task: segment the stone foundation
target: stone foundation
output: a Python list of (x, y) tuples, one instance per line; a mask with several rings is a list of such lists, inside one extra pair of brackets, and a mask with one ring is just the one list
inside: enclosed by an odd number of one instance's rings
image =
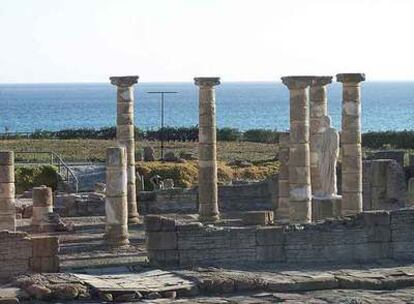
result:
[(22, 232), (14, 232), (2, 231), (0, 234), (0, 280), (8, 280), (17, 275), (32, 272), (59, 272), (59, 261), (58, 257), (59, 243), (57, 237), (31, 237), (27, 234)]
[(153, 265), (172, 265), (177, 266), (200, 265), (211, 265), (225, 263), (266, 262), (297, 263), (333, 263), (337, 264), (374, 262), (383, 259), (414, 260), (414, 208), (392, 211), (364, 212), (355, 216), (337, 220), (331, 220), (315, 224), (284, 226), (262, 226), (224, 227), (205, 225), (198, 222), (186, 223), (180, 223), (171, 219), (154, 215), (145, 217), (146, 244), (150, 261)]
[(336, 196), (329, 198), (323, 198), (313, 197), (312, 202), (312, 217), (313, 221), (317, 221), (329, 218), (332, 218), (341, 216), (341, 210), (342, 196)]

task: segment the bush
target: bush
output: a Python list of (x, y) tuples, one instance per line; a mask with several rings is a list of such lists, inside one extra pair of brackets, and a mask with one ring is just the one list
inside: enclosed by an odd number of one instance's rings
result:
[(242, 132), (235, 128), (225, 128), (227, 127), (220, 129), (217, 130), (217, 140), (222, 141), (236, 141), (241, 140), (242, 136)]
[(369, 132), (362, 134), (362, 146), (373, 149), (387, 148), (410, 149), (414, 149), (414, 131), (405, 130), (403, 131), (395, 131), (373, 132)]
[(34, 187), (45, 185), (52, 188), (54, 190), (56, 189), (58, 181), (58, 177), (57, 168), (53, 166), (49, 165), (41, 165), (39, 166), (32, 166), (18, 167), (15, 169), (16, 191), (17, 193), (21, 193)]
[(198, 171), (196, 162), (178, 163), (166, 163), (156, 161), (154, 162), (137, 162), (136, 168), (139, 174), (144, 177), (145, 189), (149, 189), (152, 190), (152, 185), (149, 180), (152, 176), (159, 175), (163, 179), (172, 178), (174, 181), (175, 186), (180, 187), (188, 188), (196, 184), (197, 177)]
[(252, 142), (269, 143), (276, 143), (278, 142), (279, 134), (277, 131), (275, 131), (267, 129), (251, 129), (244, 132), (243, 136), (243, 140)]
[[(158, 175), (163, 179), (170, 178), (174, 180), (175, 186), (179, 187), (188, 188), (196, 186), (198, 183), (198, 165), (196, 161), (189, 161), (186, 163), (178, 163), (160, 162), (157, 161), (153, 162), (138, 162), (136, 166), (138, 173), (142, 176), (144, 176), (145, 189), (153, 190), (152, 186), (149, 180), (153, 176)], [(259, 180), (265, 179), (277, 173), (279, 169), (279, 162), (271, 161), (266, 162), (262, 162), (258, 165), (247, 168), (230, 167), (223, 162), (218, 162), (217, 172), (219, 184), (227, 184), (235, 178), (239, 178)]]

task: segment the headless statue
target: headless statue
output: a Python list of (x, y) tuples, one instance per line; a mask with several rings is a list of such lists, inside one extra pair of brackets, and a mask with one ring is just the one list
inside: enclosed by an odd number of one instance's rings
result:
[(336, 167), (339, 150), (339, 137), (338, 133), (335, 128), (331, 128), (331, 121), (329, 116), (322, 116), (321, 123), (317, 145), (318, 157), (318, 165), (320, 173), (320, 185), (321, 189), (318, 191), (317, 196), (329, 198), (337, 195), (337, 190)]

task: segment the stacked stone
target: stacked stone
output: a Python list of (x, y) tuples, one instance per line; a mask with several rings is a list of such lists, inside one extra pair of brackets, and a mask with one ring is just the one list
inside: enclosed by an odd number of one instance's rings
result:
[(280, 165), (278, 183), (279, 192), (278, 193), (278, 205), (275, 211), (275, 217), (277, 221), (285, 222), (289, 220), (289, 168), (288, 164), (289, 158), (289, 149), (290, 135), (287, 131), (279, 134), (279, 157)]
[(354, 74), (337, 74), (337, 81), (343, 83), (342, 119), (341, 147), (342, 157), (342, 215), (349, 215), (356, 214), (362, 211), (363, 202), (362, 197), (362, 159), (361, 136), (361, 111), (360, 88), (360, 82), (365, 81), (365, 74), (356, 73)]
[(14, 153), (11, 151), (0, 151), (0, 230), (4, 230), (15, 231), (16, 224), (15, 223), (15, 206), (14, 202), (15, 198), (15, 190), (14, 157)]
[(106, 222), (104, 239), (110, 246), (121, 246), (129, 244), (128, 235), (128, 214), (127, 191), (127, 168), (126, 151), (125, 147), (114, 147), (106, 149), (106, 195), (105, 204)]
[(48, 229), (45, 226), (48, 224), (48, 215), (53, 212), (53, 205), (52, 188), (44, 186), (39, 187), (34, 187), (32, 191), (33, 208), (32, 215), (31, 227), (33, 231), (43, 231)]
[(126, 76), (124, 77), (110, 77), (111, 83), (117, 86), (117, 140), (119, 144), (126, 147), (127, 155), (128, 195), (127, 193), (128, 201), (128, 223), (139, 223), (137, 204), (136, 185), (135, 151), (134, 126), (134, 92), (133, 85), (137, 83), (138, 79), (138, 76)]
[(217, 175), (216, 148), (216, 129), (215, 106), (215, 86), (220, 84), (220, 78), (195, 78), (195, 83), (199, 88), (199, 159), (198, 163), (199, 167), (199, 184), (198, 188), (199, 194), (199, 217), (201, 221), (215, 221), (219, 219), (218, 198)]
[(310, 157), (309, 138), (309, 87), (312, 82), (313, 77), (305, 76), (292, 76), (290, 77), (282, 77), (282, 82), (289, 88), (290, 94), (290, 140), (289, 163), (289, 194), (290, 222), (295, 223), (311, 222), (311, 199), (312, 201), (311, 188)]
[(321, 181), (317, 148), (317, 143), (319, 139), (321, 130), (320, 126), (321, 126), (323, 117), (328, 115), (327, 100), (327, 85), (332, 82), (332, 77), (328, 76), (323, 76), (321, 77), (314, 77), (310, 87), (310, 156), (311, 178), (312, 190), (314, 194), (320, 192), (321, 188)]
[(30, 270), (35, 272), (44, 273), (54, 273), (59, 272), (59, 259), (58, 255), (59, 251), (59, 238), (56, 236), (43, 236), (39, 237), (35, 237), (31, 239), (32, 247), (32, 256), (30, 259)]

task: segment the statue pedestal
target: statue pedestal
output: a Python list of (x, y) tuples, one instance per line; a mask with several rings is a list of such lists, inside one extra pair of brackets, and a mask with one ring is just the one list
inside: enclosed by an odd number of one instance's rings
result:
[(313, 196), (312, 201), (312, 221), (317, 221), (329, 218), (337, 217), (341, 216), (341, 212), (342, 198), (341, 196), (325, 197), (317, 197)]

